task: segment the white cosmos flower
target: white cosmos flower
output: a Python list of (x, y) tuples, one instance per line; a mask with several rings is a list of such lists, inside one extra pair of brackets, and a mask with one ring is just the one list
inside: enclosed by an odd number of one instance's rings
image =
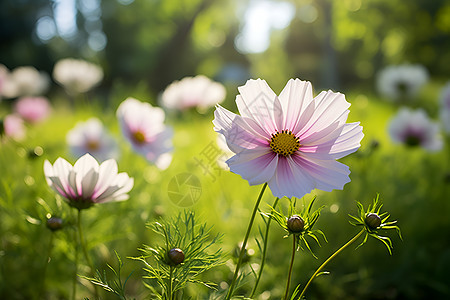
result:
[(205, 110), (221, 102), (225, 99), (226, 93), (225, 87), (221, 84), (213, 81), (203, 75), (199, 75), (194, 77), (186, 77), (179, 81), (176, 81), (170, 84), (161, 95), (161, 105), (169, 109), (184, 110), (189, 108), (196, 107), (201, 110)]
[(388, 130), (393, 141), (397, 143), (402, 143), (411, 147), (419, 146), (429, 151), (437, 151), (442, 149), (443, 144), (439, 132), (439, 126), (430, 120), (426, 113), (423, 109), (412, 110), (408, 108), (401, 108), (395, 117), (390, 122)]
[(415, 97), (423, 86), (428, 81), (429, 77), (427, 70), (423, 66), (419, 65), (403, 64), (404, 65), (393, 66), (389, 66), (380, 71), (377, 78), (377, 88), (380, 94), (390, 100), (394, 100), (395, 101), (403, 99), (410, 99)]
[(87, 153), (89, 153), (97, 159), (101, 161), (111, 158), (118, 158), (118, 148), (115, 140), (108, 132), (99, 119), (95, 118), (91, 118), (84, 122), (78, 122), (73, 129), (68, 132), (66, 136), (66, 140), (74, 157), (79, 157)]
[(47, 159), (44, 163), (44, 172), (48, 185), (67, 200), (69, 205), (81, 210), (82, 209), (88, 208), (96, 203), (127, 200), (129, 197), (127, 193), (131, 190), (134, 184), (133, 178), (130, 178), (127, 173), (118, 173), (118, 169), (116, 161), (112, 159), (105, 161), (100, 165), (91, 155), (87, 154), (77, 160), (73, 166), (63, 158), (58, 158), (53, 165)]
[(2, 88), (2, 94), (7, 98), (13, 98), (23, 96), (39, 96), (44, 94), (48, 89), (50, 84), (50, 80), (48, 74), (42, 71), (38, 71), (36, 68), (29, 66), (23, 66), (15, 69), (5, 77)]
[(165, 169), (170, 165), (172, 158), (172, 145), (173, 129), (164, 124), (165, 114), (161, 108), (151, 106), (149, 103), (142, 102), (133, 98), (128, 98), (121, 103), (117, 110), (117, 115), (122, 132), (127, 139), (131, 144), (134, 150), (145, 157), (149, 161), (153, 163), (160, 169)]
[(53, 72), (53, 77), (55, 81), (65, 88), (68, 92), (77, 94), (87, 92), (97, 85), (102, 81), (104, 74), (102, 68), (96, 65), (83, 60), (67, 58), (59, 61), (55, 64)]

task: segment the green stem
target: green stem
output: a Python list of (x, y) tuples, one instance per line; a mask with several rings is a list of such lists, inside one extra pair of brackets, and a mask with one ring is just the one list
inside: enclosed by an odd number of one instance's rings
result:
[[(79, 250), (78, 252), (79, 247), (79, 243), (76, 243), (75, 246), (75, 266), (73, 279), (72, 292), (72, 300), (74, 300), (76, 299), (76, 295), (77, 277), (78, 266), (79, 254)], [(74, 241), (78, 240), (77, 239), (76, 233), (74, 231)]]
[(37, 295), (39, 300), (40, 299), (44, 299), (43, 294), (45, 290), (45, 280), (48, 264), (49, 264), (52, 250), (53, 242), (53, 232), (50, 232), (50, 238), (48, 246), (47, 253), (46, 257), (45, 264), (42, 271), (42, 281), (39, 293)]
[(240, 267), (241, 266), (245, 251), (247, 242), (249, 237), (256, 214), (263, 195), (265, 190), (267, 186), (267, 183), (265, 183), (262, 188), (259, 195), (252, 213), (245, 237), (241, 247), (239, 256), (232, 281), (226, 297), (227, 298), (224, 299), (229, 300), (233, 294)]
[(298, 299), (302, 299), (302, 297), (309, 286), (313, 280), (326, 265), (335, 257), (346, 248), (360, 237), (365, 231), (365, 229), (362, 229), (361, 231), (334, 253), (319, 267), (311, 277), (306, 285), (303, 289)]
[[(267, 252), (268, 238), (270, 225), (272, 218), (268, 218), (268, 221), (267, 221), (265, 234), (264, 241), (262, 256), (261, 260), (260, 267), (257, 278), (256, 279), (254, 287), (250, 296), (252, 299), (256, 291), (262, 275), (265, 263), (266, 254)], [(274, 203), (272, 207), (275, 209), (280, 198), (276, 198)]]
[[(95, 270), (88, 254), (87, 249), (84, 238), (81, 223), (81, 209), (78, 209), (77, 227), (79, 235), (79, 241), (84, 255), (89, 267), (91, 271), (91, 274), (94, 278), (95, 274)], [(95, 298), (99, 300), (99, 293), (98, 295), (97, 285), (92, 285), (94, 286), (94, 290)]]
[(170, 266), (169, 284), (168, 295), (168, 300), (172, 300), (173, 298), (173, 268), (174, 267)]
[(288, 299), (290, 283), (291, 279), (292, 270), (294, 262), (294, 259), (296, 251), (296, 236), (297, 235), (293, 234), (293, 243), (292, 254), (289, 269), (288, 273), (288, 277), (286, 285), (284, 300), (286, 300)]

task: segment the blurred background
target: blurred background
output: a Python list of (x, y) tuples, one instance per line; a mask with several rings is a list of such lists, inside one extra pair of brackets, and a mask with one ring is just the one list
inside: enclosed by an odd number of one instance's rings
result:
[[(450, 299), (450, 286), (447, 271), (450, 267), (450, 125), (445, 126), (441, 111), (445, 101), (444, 88), (450, 79), (450, 2), (443, 0), (291, 0), (107, 0), (1, 0), (0, 5), (0, 63), (10, 70), (29, 65), (48, 75), (50, 83), (45, 93), (53, 108), (52, 116), (43, 123), (27, 127), (27, 137), (20, 142), (1, 142), (0, 147), (0, 299), (33, 299), (38, 297), (39, 282), (48, 249), (49, 232), (43, 225), (50, 210), (67, 217), (69, 231), (54, 234), (53, 260), (46, 268), (46, 299), (68, 299), (71, 286), (73, 258), (70, 225), (74, 215), (65, 203), (57, 201), (45, 182), (42, 167), (45, 158), (53, 162), (59, 155), (75, 162), (66, 144), (66, 134), (78, 121), (97, 116), (114, 135), (120, 136), (115, 114), (118, 104), (130, 96), (159, 106), (161, 94), (172, 81), (201, 74), (223, 84), (227, 92), (223, 106), (236, 112), (234, 101), (237, 91), (249, 78), (264, 78), (278, 95), (290, 77), (313, 82), (314, 94), (330, 89), (344, 93), (351, 104), (349, 122), (361, 121), (365, 134), (360, 151), (341, 160), (350, 167), (352, 181), (343, 190), (330, 193), (315, 191), (319, 204), (326, 206), (318, 224), (330, 241), (321, 248), (314, 246), (319, 261), (306, 252), (297, 255), (292, 284), (305, 283), (318, 264), (357, 232), (348, 222), (348, 213), (356, 214), (355, 199), (367, 206), (378, 192), (392, 218), (399, 221), (404, 241), (391, 234), (395, 246), (391, 257), (382, 244), (372, 240), (356, 251), (349, 249), (328, 266), (331, 275), (318, 278), (309, 291), (308, 299)], [(213, 109), (168, 114), (167, 121), (175, 130), (173, 162), (167, 170), (160, 171), (122, 144), (119, 169), (136, 178), (130, 201), (90, 209), (86, 216), (87, 235), (98, 266), (115, 263), (114, 249), (123, 257), (138, 255), (137, 248), (152, 241), (156, 236), (144, 227), (147, 222), (183, 209), (168, 201), (166, 188), (171, 178), (182, 171), (194, 172), (200, 179), (203, 189), (201, 199), (191, 207), (218, 232), (224, 233), (224, 251), (232, 253), (244, 228), (260, 187), (249, 187), (247, 182), (225, 170), (208, 173), (197, 166), (196, 160), (215, 137), (212, 127)], [(402, 106), (423, 110), (436, 125), (441, 145), (433, 151), (407, 143), (398, 143), (389, 133), (389, 124)], [(52, 76), (55, 64), (65, 58), (82, 59), (102, 67), (104, 79), (93, 89), (85, 93), (80, 105), (70, 105), (74, 100)], [(290, 242), (282, 239), (284, 232), (273, 225), (265, 275), (261, 282), (259, 299), (280, 299), (285, 285), (274, 286), (275, 278), (284, 278), (289, 256)], [(423, 80), (406, 82), (416, 88), (413, 96), (406, 93), (399, 97), (383, 92), (383, 87), (395, 82), (394, 88), (404, 92), (405, 82), (397, 83), (395, 77), (383, 82), (379, 76), (388, 66), (419, 65)], [(138, 299), (145, 298), (146, 292), (140, 281), (140, 264), (126, 260), (125, 273), (135, 271), (127, 292)], [(209, 273), (209, 280), (219, 283), (219, 289), (226, 289), (232, 264), (231, 259), (223, 268)], [(13, 111), (17, 96), (4, 96), (0, 103), (0, 119)], [(207, 300), (207, 290), (191, 288), (187, 295)], [(253, 240), (255, 254), (251, 261), (257, 269), (260, 255)], [(267, 192), (263, 201), (273, 204), (272, 196)], [(241, 293), (248, 293), (252, 284), (242, 286)], [(80, 294), (90, 295), (86, 287)], [(265, 203), (260, 209), (269, 210)]]

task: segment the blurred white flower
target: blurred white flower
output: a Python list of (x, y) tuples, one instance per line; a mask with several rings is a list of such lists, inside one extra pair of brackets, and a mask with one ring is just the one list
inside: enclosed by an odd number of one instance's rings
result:
[(118, 167), (116, 161), (111, 159), (99, 164), (90, 154), (86, 154), (76, 161), (73, 166), (61, 157), (57, 159), (53, 165), (47, 160), (44, 163), (44, 171), (47, 182), (51, 188), (59, 194), (67, 199), (69, 205), (80, 210), (88, 208), (97, 203), (101, 203), (127, 200), (129, 197), (127, 193), (131, 190), (134, 184), (134, 179), (129, 177), (127, 173), (118, 173)]
[(116, 142), (112, 136), (107, 131), (100, 120), (96, 118), (91, 118), (86, 121), (77, 123), (74, 128), (69, 131), (66, 136), (66, 140), (73, 155), (78, 158), (87, 153), (89, 153), (98, 160), (101, 161), (112, 158), (118, 158), (118, 147)]
[(117, 110), (117, 115), (122, 132), (127, 139), (131, 144), (134, 150), (142, 155), (149, 161), (153, 163), (160, 169), (165, 169), (170, 165), (172, 158), (172, 142), (173, 132), (172, 128), (168, 127), (164, 124), (165, 115), (163, 109), (156, 107), (152, 107), (149, 103), (145, 103), (133, 98), (128, 98), (121, 103)]
[(215, 82), (203, 75), (199, 75), (195, 77), (186, 77), (179, 81), (176, 81), (170, 84), (161, 95), (161, 105), (169, 109), (184, 110), (190, 108), (195, 107), (201, 110), (205, 110), (221, 102), (225, 99), (226, 93), (225, 87), (221, 83)]
[(411, 147), (419, 146), (429, 151), (437, 151), (442, 149), (443, 143), (439, 133), (439, 128), (438, 124), (431, 121), (423, 109), (412, 110), (408, 108), (401, 108), (396, 115), (391, 121), (388, 128), (390, 136), (394, 142), (404, 144)]
[(15, 69), (10, 73), (6, 77), (3, 83), (2, 90), (2, 94), (7, 98), (13, 98), (23, 96), (36, 96), (43, 95), (48, 89), (50, 84), (50, 80), (48, 74), (42, 71), (41, 72), (31, 66), (26, 66), (22, 67), (19, 67)]
[(68, 58), (59, 61), (55, 64), (53, 72), (53, 78), (70, 93), (74, 93), (75, 94), (87, 92), (97, 85), (102, 81), (104, 74), (101, 67), (83, 60)]
[(26, 134), (26, 129), (24, 123), (24, 122), (19, 116), (12, 114), (5, 116), (3, 120), (3, 131), (5, 135), (6, 136), (15, 140), (20, 141), (24, 139)]
[(44, 97), (23, 97), (19, 99), (15, 105), (15, 110), (17, 114), (25, 120), (31, 123), (35, 123), (43, 120), (48, 117), (51, 108), (48, 99)]
[(0, 102), (3, 96), (3, 91), (5, 83), (6, 80), (9, 75), (9, 71), (7, 67), (2, 64), (0, 64)]
[(377, 88), (380, 94), (390, 100), (395, 100), (410, 99), (416, 97), (423, 85), (428, 82), (429, 76), (427, 71), (423, 66), (419, 65), (403, 64), (404, 65), (393, 66), (389, 66), (380, 71), (377, 78)]

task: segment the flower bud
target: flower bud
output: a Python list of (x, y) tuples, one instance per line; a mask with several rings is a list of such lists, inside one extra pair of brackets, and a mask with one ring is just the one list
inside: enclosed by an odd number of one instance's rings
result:
[(290, 232), (295, 233), (299, 233), (303, 231), (305, 223), (303, 219), (300, 216), (296, 215), (292, 215), (287, 221), (287, 226)]
[(168, 252), (169, 264), (172, 265), (177, 265), (183, 262), (185, 258), (185, 256), (182, 250), (178, 248), (173, 248)]
[(48, 228), (53, 231), (56, 231), (62, 229), (63, 225), (63, 221), (61, 218), (55, 217), (52, 217), (48, 218), (46, 223), (47, 227)]
[(381, 224), (381, 218), (375, 213), (369, 213), (366, 215), (365, 222), (366, 224), (369, 228), (374, 229), (378, 228)]

